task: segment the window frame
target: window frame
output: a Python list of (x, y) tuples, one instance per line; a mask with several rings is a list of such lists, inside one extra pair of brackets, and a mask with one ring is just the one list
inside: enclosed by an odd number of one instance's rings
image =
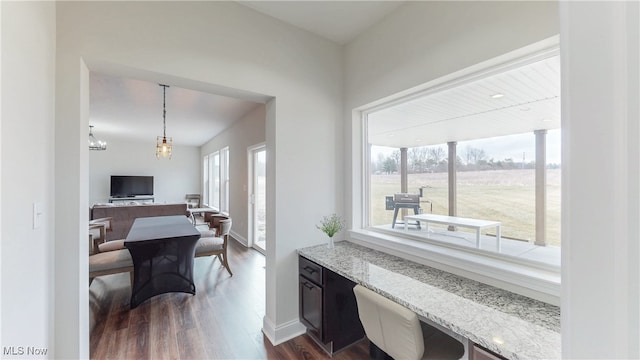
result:
[(229, 147), (226, 147), (206, 155), (203, 158), (203, 202), (217, 209), (222, 212), (229, 213), (229, 186), (230, 182), (229, 167)]
[(220, 155), (220, 169), (219, 173), (220, 177), (220, 205), (219, 210), (222, 212), (229, 213), (229, 186), (230, 182), (229, 167), (229, 147), (225, 147), (219, 151)]
[(492, 254), (472, 248), (466, 249), (452, 248), (443, 243), (429, 242), (405, 234), (393, 233), (371, 227), (370, 201), (371, 191), (370, 177), (371, 165), (371, 151), (368, 141), (368, 131), (367, 122), (369, 114), (391, 106), (468, 82), (545, 58), (559, 55), (559, 37), (556, 36), (437, 79), (423, 85), (400, 93), (379, 101), (354, 109), (352, 113), (354, 122), (352, 138), (354, 142), (353, 162), (361, 166), (353, 166), (360, 174), (354, 173), (352, 201), (353, 206), (352, 225), (348, 235), (350, 241), (430, 266), (434, 267), (553, 304), (560, 304), (560, 266), (547, 266), (540, 264), (535, 264), (502, 254)]
[(210, 181), (209, 172), (209, 154), (203, 156), (203, 165), (202, 172), (203, 176), (202, 183), (202, 195), (203, 193), (202, 200), (203, 204), (209, 205), (209, 191), (210, 193), (209, 186), (209, 179)]

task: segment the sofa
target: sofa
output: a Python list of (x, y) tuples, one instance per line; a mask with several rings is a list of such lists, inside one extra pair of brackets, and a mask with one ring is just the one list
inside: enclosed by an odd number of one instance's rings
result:
[(94, 205), (90, 211), (90, 219), (111, 218), (111, 231), (106, 232), (106, 241), (125, 239), (129, 232), (135, 219), (143, 217), (178, 215), (182, 215), (189, 216), (186, 203), (176, 203), (174, 204), (128, 204), (122, 205), (106, 204)]

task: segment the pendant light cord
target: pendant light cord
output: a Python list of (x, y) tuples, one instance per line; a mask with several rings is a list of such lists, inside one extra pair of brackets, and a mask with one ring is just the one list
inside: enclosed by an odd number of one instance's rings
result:
[(163, 87), (163, 138), (166, 138), (166, 88), (170, 86), (162, 84), (161, 84), (159, 85)]

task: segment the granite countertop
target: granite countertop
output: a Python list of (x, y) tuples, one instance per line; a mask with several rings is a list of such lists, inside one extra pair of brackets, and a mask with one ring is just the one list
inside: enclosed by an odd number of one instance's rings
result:
[(323, 245), (299, 249), (299, 254), (414, 311), (419, 315), (509, 359), (561, 359), (560, 314), (559, 307), (542, 302), (394, 256), (342, 240), (332, 250)]

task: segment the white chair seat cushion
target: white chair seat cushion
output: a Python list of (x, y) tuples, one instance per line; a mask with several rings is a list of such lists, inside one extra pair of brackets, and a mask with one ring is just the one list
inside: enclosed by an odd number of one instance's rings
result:
[(100, 253), (118, 250), (125, 249), (124, 242), (126, 241), (123, 239), (119, 240), (116, 240), (108, 241), (98, 245), (98, 249)]
[(134, 266), (132, 260), (130, 253), (127, 249), (122, 250), (105, 252), (92, 255), (89, 258), (89, 272), (95, 272), (116, 269)]
[(195, 251), (196, 255), (200, 253), (206, 253), (214, 251), (220, 251), (223, 249), (224, 239), (216, 237), (203, 237), (198, 240)]

